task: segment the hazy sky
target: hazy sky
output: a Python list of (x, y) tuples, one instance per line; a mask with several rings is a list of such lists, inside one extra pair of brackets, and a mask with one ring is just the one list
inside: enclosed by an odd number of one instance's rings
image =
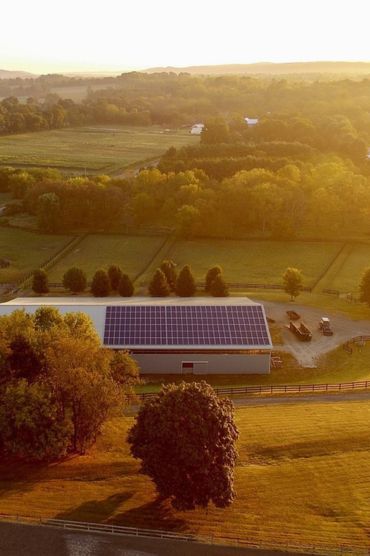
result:
[(370, 38), (369, 34), (370, 0), (181, 0), (61, 0), (19, 0), (4, 2), (1, 8), (0, 69), (20, 69), (33, 72), (92, 70), (120, 70), (171, 65), (181, 66), (209, 64), (320, 60), (355, 60), (370, 61)]

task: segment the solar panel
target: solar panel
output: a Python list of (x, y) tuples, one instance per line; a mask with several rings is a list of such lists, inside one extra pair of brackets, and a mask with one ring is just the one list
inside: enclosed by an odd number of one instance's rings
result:
[(270, 346), (270, 340), (262, 306), (256, 305), (167, 305), (153, 305), (149, 306), (137, 305), (128, 305), (124, 306), (108, 306), (106, 312), (104, 339), (104, 345), (130, 347), (151, 346)]

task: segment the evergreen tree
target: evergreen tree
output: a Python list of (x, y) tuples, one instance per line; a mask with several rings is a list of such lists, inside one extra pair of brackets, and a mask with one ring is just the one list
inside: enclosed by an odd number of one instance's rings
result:
[(108, 274), (110, 282), (111, 290), (116, 291), (118, 291), (119, 286), (122, 275), (122, 271), (120, 267), (117, 265), (111, 265), (108, 269)]
[(149, 292), (151, 296), (156, 297), (164, 297), (169, 296), (170, 292), (170, 288), (165, 275), (159, 267), (155, 272), (153, 277), (149, 285)]
[(210, 286), (210, 290), (209, 290), (212, 296), (217, 297), (227, 297), (229, 294), (228, 287), (226, 283), (223, 278), (222, 274), (221, 273), (216, 275)]
[(175, 289), (177, 277), (176, 264), (171, 260), (164, 260), (161, 264), (160, 269), (162, 270), (165, 275), (171, 290), (172, 291), (176, 290)]
[(190, 297), (194, 295), (196, 291), (195, 279), (192, 273), (189, 265), (185, 265), (180, 272), (176, 282), (176, 286), (175, 291), (178, 296), (183, 297)]
[(73, 267), (66, 271), (63, 277), (63, 286), (67, 289), (74, 293), (79, 293), (85, 290), (87, 285), (87, 281), (86, 276), (82, 269), (75, 267)]
[(95, 297), (104, 297), (108, 296), (110, 292), (110, 288), (111, 284), (107, 273), (102, 269), (95, 271), (91, 286), (91, 291)]
[(210, 291), (210, 288), (213, 281), (216, 277), (217, 275), (222, 274), (222, 269), (220, 266), (216, 265), (208, 270), (205, 280), (205, 291), (208, 292)]
[(41, 269), (34, 271), (32, 285), (32, 289), (35, 293), (42, 294), (47, 293), (49, 292), (48, 281), (47, 275), (45, 271)]
[(127, 274), (122, 274), (119, 284), (118, 288), (118, 292), (120, 296), (125, 297), (130, 297), (133, 295), (134, 291), (134, 287), (131, 280)]

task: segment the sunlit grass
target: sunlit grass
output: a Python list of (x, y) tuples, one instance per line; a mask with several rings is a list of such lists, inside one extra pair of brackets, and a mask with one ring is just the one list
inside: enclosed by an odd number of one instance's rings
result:
[(157, 126), (148, 127), (119, 126), (114, 124), (104, 126), (98, 125), (87, 127), (70, 128), (30, 133), (0, 137), (0, 164), (27, 167), (45, 166), (58, 168), (65, 171), (108, 173), (142, 160), (160, 156), (171, 146), (180, 147), (189, 143), (196, 144), (200, 139), (190, 135), (187, 130), (175, 130), (167, 132)]
[(251, 240), (211, 240), (197, 239), (190, 241), (180, 240), (173, 244), (166, 257), (174, 260), (180, 267), (185, 264), (190, 264), (197, 279), (203, 281), (208, 269), (218, 263), (223, 269), (226, 281), (237, 283), (281, 284), (283, 271), (289, 266), (299, 268), (304, 273), (304, 286), (312, 286), (339, 251), (342, 244), (334, 242), (264, 241)]
[(70, 267), (75, 266), (81, 268), (86, 272), (88, 279), (91, 279), (96, 270), (103, 267), (107, 269), (112, 264), (117, 264), (121, 266), (122, 270), (126, 273), (133, 279), (136, 275), (142, 271), (166, 239), (161, 236), (155, 236), (151, 237), (145, 236), (107, 235), (91, 234), (84, 239), (75, 249), (58, 262), (58, 264), (49, 271), (49, 280), (52, 282), (61, 282), (64, 274)]
[(41, 467), (22, 465), (0, 466), (0, 512), (35, 515), (104, 522), (113, 522), (128, 526), (151, 527), (196, 533), (203, 536), (248, 538), (265, 546), (294, 543), (312, 546), (316, 544), (362, 546), (369, 546), (368, 529), (370, 514), (370, 408), (368, 402), (336, 402), (335, 404), (317, 403), (242, 408), (236, 411), (236, 419), (240, 432), (238, 465), (236, 471), (237, 500), (230, 508), (223, 510), (213, 508), (186, 513), (173, 511), (168, 504), (156, 500), (155, 491), (149, 479), (139, 474), (139, 463), (131, 458), (125, 439), (128, 427), (134, 422), (130, 417), (116, 419), (108, 424), (96, 447), (90, 454), (57, 464)]
[(0, 227), (0, 258), (6, 259), (10, 262), (10, 266), (0, 270), (0, 283), (14, 282), (20, 279), (26, 274), (36, 269), (43, 263), (65, 246), (72, 237), (65, 235), (52, 235), (30, 232), (24, 230), (13, 228)]

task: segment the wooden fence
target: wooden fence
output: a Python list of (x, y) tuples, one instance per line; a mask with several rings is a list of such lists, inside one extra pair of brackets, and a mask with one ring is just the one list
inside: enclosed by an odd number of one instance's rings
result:
[[(370, 388), (370, 380), (363, 381), (357, 381), (341, 383), (319, 383), (309, 384), (287, 385), (255, 385), (239, 387), (221, 388), (214, 388), (215, 392), (220, 396), (261, 395), (282, 394), (297, 394), (323, 392), (335, 392), (361, 390)], [(157, 395), (157, 392), (138, 393), (136, 396), (140, 401), (144, 401)]]

